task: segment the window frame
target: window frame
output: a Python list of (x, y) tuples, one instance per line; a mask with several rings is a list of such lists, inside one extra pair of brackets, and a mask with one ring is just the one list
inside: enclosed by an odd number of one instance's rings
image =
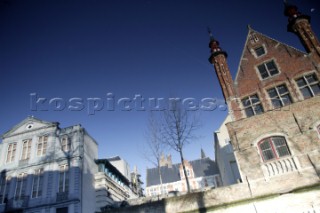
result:
[[(26, 160), (30, 159), (31, 155), (32, 143), (32, 139), (26, 139), (22, 141), (22, 148), (20, 160)], [(25, 145), (26, 142), (27, 144), (27, 146), (23, 146)], [(26, 147), (26, 151), (24, 154), (25, 149)]]
[[(262, 46), (259, 46), (255, 48), (254, 47), (254, 51), (256, 58), (262, 57), (262, 56), (266, 55), (266, 47), (265, 49), (264, 45), (260, 45)], [(258, 49), (259, 50), (262, 49), (263, 51), (263, 53), (261, 54), (257, 54), (259, 53)]]
[(34, 173), (32, 185), (31, 198), (38, 198), (42, 196), (43, 187), (44, 175), (44, 170), (45, 169), (41, 168), (34, 171), (36, 172)]
[(68, 165), (64, 164), (66, 165), (60, 165), (59, 168), (59, 175), (58, 192), (61, 193), (68, 193), (69, 191), (70, 179), (69, 175), (70, 173)]
[[(316, 74), (315, 72), (311, 72), (313, 73), (308, 73), (301, 76), (297, 78), (295, 78), (295, 82), (297, 86), (299, 89), (299, 91), (303, 98), (304, 99), (312, 98), (313, 97), (318, 96), (320, 95), (320, 91), (318, 94), (315, 94), (312, 88), (312, 86), (317, 85), (320, 87), (320, 82), (319, 78)], [(304, 94), (301, 90), (305, 88), (307, 88), (309, 93), (311, 93), (311, 96), (307, 97), (306, 98)], [(309, 83), (307, 79), (308, 76), (314, 76), (316, 80), (315, 82)], [(299, 87), (298, 80), (303, 79), (303, 80), (305, 84), (306, 85), (300, 86)]]
[[(288, 145), (286, 138), (284, 136), (280, 136), (276, 135), (277, 136), (272, 136), (261, 139), (258, 143), (257, 146), (259, 150), (261, 157), (261, 159), (264, 161), (262, 162), (267, 162), (281, 159), (286, 157), (291, 156), (291, 152)], [(277, 139), (275, 138), (280, 138), (284, 141), (284, 145), (280, 145), (282, 146), (281, 147), (285, 146), (286, 150), (288, 154), (281, 156), (280, 156), (277, 145), (276, 145), (274, 140), (271, 139)], [(261, 147), (261, 144), (267, 142), (268, 142), (269, 146), (270, 146), (270, 150), (272, 151), (273, 158), (267, 159), (265, 158), (264, 151)]]
[[(38, 139), (37, 147), (37, 151), (36, 155), (39, 157), (46, 155), (47, 148), (48, 146), (48, 142), (49, 136), (47, 135), (41, 135), (43, 136), (39, 136)], [(41, 148), (40, 146), (41, 144)], [(47, 140), (44, 140), (45, 139)]]
[[(293, 103), (292, 97), (288, 88), (286, 84), (284, 83), (271, 88), (268, 88), (266, 91), (270, 99), (271, 104), (274, 110), (275, 109), (280, 108), (286, 106), (287, 106)], [(280, 86), (284, 86), (286, 90), (286, 92), (282, 93), (279, 92), (279, 87), (282, 87)], [(284, 97), (282, 96), (286, 96), (287, 94), (289, 97), (289, 103), (285, 103), (284, 101)], [(280, 101), (280, 106), (275, 106), (273, 100), (275, 99)], [(271, 97), (270, 92), (271, 90), (275, 90), (277, 96)]]
[(14, 200), (20, 200), (24, 198), (25, 195), (26, 197), (26, 191), (28, 175), (27, 173), (20, 173), (17, 178), (16, 185), (15, 189)]
[(61, 150), (64, 152), (70, 152), (71, 150), (71, 140), (67, 137), (69, 136), (63, 136), (61, 139)]
[[(259, 97), (258, 93), (254, 93), (256, 94), (249, 95), (245, 97), (241, 98), (241, 103), (245, 114), (247, 118), (257, 115), (262, 114), (264, 112), (264, 108), (262, 102)], [(256, 106), (257, 106), (260, 105), (261, 107), (261, 112), (259, 113), (256, 112)], [(248, 115), (247, 110), (247, 109), (251, 108), (251, 110), (253, 113), (252, 115)], [(257, 102), (253, 102), (253, 100), (256, 98), (253, 96), (256, 96), (258, 101)], [(245, 105), (244, 102), (245, 101), (249, 101), (249, 105)]]
[(12, 142), (14, 143), (9, 143), (7, 149), (6, 163), (11, 163), (15, 161), (15, 158), (17, 150), (17, 142)]
[[(264, 61), (264, 62), (256, 66), (259, 76), (261, 80), (265, 80), (272, 77), (276, 76), (280, 74), (280, 71), (278, 66), (274, 59), (272, 59), (270, 60)], [(271, 75), (272, 70), (269, 69), (267, 64), (268, 64), (271, 63), (274, 65), (275, 69), (278, 72), (276, 73)], [(262, 67), (263, 66), (265, 70), (268, 75), (267, 77), (263, 77), (259, 68), (260, 67)]]

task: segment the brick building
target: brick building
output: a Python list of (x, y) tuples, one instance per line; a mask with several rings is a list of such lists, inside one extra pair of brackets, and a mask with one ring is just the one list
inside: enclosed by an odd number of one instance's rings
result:
[(232, 121), (226, 124), (240, 171), (241, 179), (252, 185), (256, 191), (275, 193), (292, 190), (296, 188), (319, 183), (320, 165), (320, 80), (320, 44), (310, 25), (310, 17), (299, 12), (296, 6), (286, 4), (284, 13), (288, 18), (288, 31), (297, 35), (305, 48), (306, 53), (269, 37), (250, 28), (247, 37), (236, 76), (233, 81), (227, 63), (227, 53), (222, 50), (217, 40), (211, 35), (209, 46), (211, 50), (210, 62), (214, 65), (229, 111)]
[(213, 64), (229, 109), (230, 120), (225, 126), (229, 134), (225, 134), (224, 128), (220, 127), (217, 138), (221, 132), (220, 143), (224, 139), (230, 139), (238, 166), (242, 182), (235, 184), (216, 188), (211, 190), (160, 200), (144, 200), (140, 202), (132, 202), (130, 207), (113, 211), (119, 213), (129, 212), (136, 213), (144, 211), (161, 212), (214, 212), (218, 213), (243, 212), (254, 213), (261, 212), (265, 213), (286, 212), (320, 212), (320, 106), (320, 44), (310, 25), (310, 17), (300, 13), (296, 6), (285, 4), (284, 14), (288, 17), (288, 31), (297, 35), (305, 48), (306, 53), (269, 37), (250, 28), (247, 37), (236, 76), (233, 81), (227, 62), (227, 54), (220, 46), (218, 41), (211, 35), (209, 46), (211, 50), (209, 61)]

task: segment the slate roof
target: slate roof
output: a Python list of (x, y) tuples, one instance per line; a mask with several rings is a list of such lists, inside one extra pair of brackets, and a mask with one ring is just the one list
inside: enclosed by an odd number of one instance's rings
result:
[[(195, 177), (211, 176), (212, 175), (219, 174), (219, 171), (217, 166), (215, 162), (209, 158), (208, 157), (204, 158), (195, 160), (188, 162), (192, 165)], [(176, 164), (173, 164), (171, 168), (167, 166), (161, 166), (162, 183), (167, 183), (180, 181), (181, 180), (179, 171), (180, 163)], [(160, 178), (158, 168), (150, 168), (152, 169), (147, 169), (146, 185), (147, 187), (160, 184)]]

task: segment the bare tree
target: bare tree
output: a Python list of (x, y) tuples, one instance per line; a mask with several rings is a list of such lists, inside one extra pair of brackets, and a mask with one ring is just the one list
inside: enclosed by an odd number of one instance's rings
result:
[(179, 153), (182, 165), (187, 187), (188, 193), (190, 192), (190, 186), (188, 177), (185, 166), (183, 151), (186, 145), (196, 139), (194, 132), (200, 127), (197, 117), (194, 111), (188, 111), (181, 106), (180, 102), (174, 100), (170, 109), (163, 111), (162, 117), (161, 128), (162, 129), (161, 134), (162, 141), (175, 151)]
[(151, 113), (149, 117), (147, 129), (146, 134), (146, 138), (147, 150), (144, 150), (144, 157), (155, 166), (158, 170), (161, 188), (162, 190), (162, 182), (163, 184), (162, 178), (160, 161), (164, 151), (166, 150), (166, 145), (163, 141), (161, 137), (161, 127), (160, 123), (156, 120), (155, 115)]

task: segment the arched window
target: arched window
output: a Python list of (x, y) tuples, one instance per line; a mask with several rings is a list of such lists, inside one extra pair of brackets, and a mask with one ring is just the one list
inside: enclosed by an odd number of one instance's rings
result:
[(275, 136), (267, 138), (266, 138), (259, 142), (258, 144), (263, 160), (266, 161), (274, 159), (277, 159), (285, 156), (290, 155), (290, 152), (287, 145), (285, 138), (280, 136)]
[(317, 126), (318, 135), (320, 136), (320, 125)]

